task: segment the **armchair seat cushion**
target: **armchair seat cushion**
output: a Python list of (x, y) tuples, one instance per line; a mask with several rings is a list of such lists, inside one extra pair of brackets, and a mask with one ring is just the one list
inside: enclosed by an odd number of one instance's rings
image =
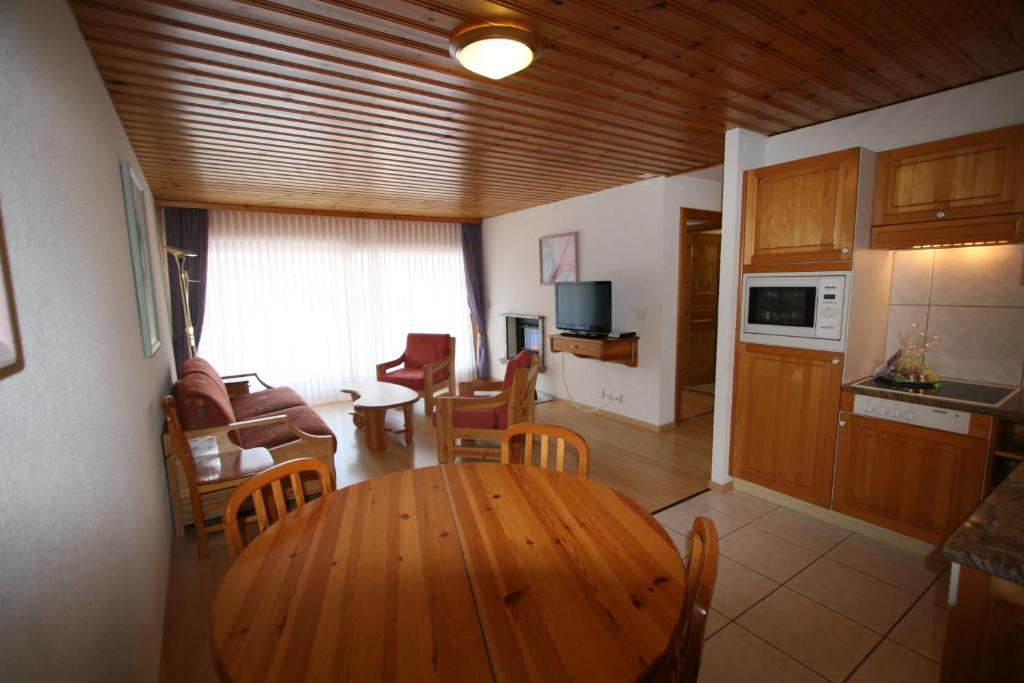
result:
[[(401, 385), (420, 392), (424, 386), (424, 375), (422, 369), (418, 368), (403, 367), (386, 373), (380, 379), (380, 381)], [(439, 373), (435, 373), (435, 379)]]
[[(507, 404), (494, 409), (486, 409), (482, 410), (464, 409), (454, 410), (452, 414), (453, 427), (464, 429), (504, 429), (508, 428), (507, 411)], [(432, 425), (437, 426), (438, 412), (432, 414)]]
[(306, 405), (303, 399), (292, 389), (288, 387), (277, 387), (272, 389), (236, 396), (230, 398), (231, 403), (236, 419), (240, 421), (262, 416), (280, 413), (290, 408)]
[[(242, 448), (264, 447), (269, 449), (296, 440), (295, 435), (286, 424), (276, 424), (240, 430), (240, 438), (233, 435), (232, 439)], [(304, 432), (315, 435), (331, 436), (336, 449), (336, 440), (333, 433), (326, 424), (316, 413), (312, 408), (305, 404), (274, 412), (273, 415), (283, 414), (288, 416), (294, 426)]]

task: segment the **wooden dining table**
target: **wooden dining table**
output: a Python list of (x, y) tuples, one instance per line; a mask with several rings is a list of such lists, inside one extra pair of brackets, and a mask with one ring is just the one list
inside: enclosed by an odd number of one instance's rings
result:
[(482, 463), (441, 465), (390, 474), (335, 491), (287, 515), (255, 539), (238, 557), (219, 586), (212, 610), (213, 650), (222, 678), (233, 681), (642, 681), (662, 667), (683, 619), (685, 591), (684, 569), (679, 553), (663, 529), (647, 512), (617, 490), (577, 476), (528, 466)]

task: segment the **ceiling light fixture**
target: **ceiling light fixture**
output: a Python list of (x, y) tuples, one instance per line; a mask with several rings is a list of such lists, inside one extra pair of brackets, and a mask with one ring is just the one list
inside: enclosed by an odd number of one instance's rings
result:
[(538, 42), (535, 35), (529, 29), (514, 23), (494, 23), (488, 22), (467, 25), (459, 28), (452, 36), (450, 46), (450, 54), (468, 70), (492, 79), (498, 80), (523, 70), (536, 60), (538, 52)]

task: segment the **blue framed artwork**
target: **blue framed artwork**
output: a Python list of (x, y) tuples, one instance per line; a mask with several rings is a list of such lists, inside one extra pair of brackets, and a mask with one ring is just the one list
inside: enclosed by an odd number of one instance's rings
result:
[(146, 220), (145, 191), (127, 162), (121, 162), (120, 166), (134, 281), (143, 351), (145, 357), (152, 357), (160, 345), (155, 303), (154, 283), (150, 255), (148, 226)]

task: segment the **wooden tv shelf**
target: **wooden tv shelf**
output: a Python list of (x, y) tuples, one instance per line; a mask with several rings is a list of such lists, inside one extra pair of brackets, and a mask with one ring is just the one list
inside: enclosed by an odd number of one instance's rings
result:
[(632, 367), (637, 367), (638, 361), (638, 336), (619, 339), (590, 338), (559, 334), (549, 336), (551, 353), (567, 352), (582, 358), (591, 358), (607, 362), (619, 363)]

